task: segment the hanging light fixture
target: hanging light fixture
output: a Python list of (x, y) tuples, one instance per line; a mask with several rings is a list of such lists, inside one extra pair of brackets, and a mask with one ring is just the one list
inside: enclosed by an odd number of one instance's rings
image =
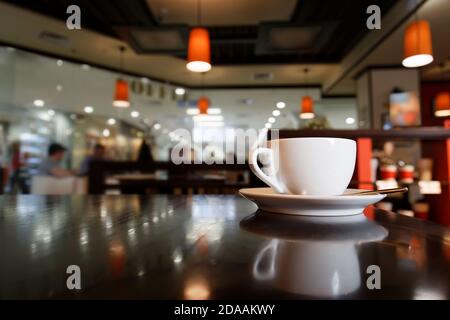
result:
[[(211, 69), (210, 50), (210, 39), (208, 29), (200, 27), (196, 27), (190, 30), (188, 45), (188, 54), (187, 59), (188, 61), (186, 65), (187, 69), (193, 72), (206, 72)], [(200, 0), (197, 0), (197, 15), (198, 25), (201, 26), (201, 7)]]
[[(116, 80), (116, 82), (113, 103), (112, 103), (114, 107), (122, 108), (126, 108), (130, 107), (128, 84), (128, 83), (124, 80), (120, 78)], [(118, 49), (120, 49), (120, 70), (124, 69), (123, 68), (123, 52), (125, 51), (125, 47), (122, 46)]]
[[(450, 116), (450, 94), (448, 91), (442, 90), (436, 95), (435, 100), (435, 109), (434, 113), (436, 117), (445, 117)], [(443, 62), (441, 65), (441, 80), (443, 83), (444, 79), (444, 70), (445, 66)]]
[[(313, 119), (315, 115), (314, 114), (314, 105), (312, 97), (307, 94), (307, 95), (302, 98), (301, 103), (301, 108), (299, 116), (302, 119)], [(305, 81), (307, 84), (307, 75), (309, 70), (306, 68), (304, 69), (305, 75)]]
[(206, 115), (208, 114), (208, 110), (210, 103), (210, 102), (209, 98), (206, 97), (203, 92), (204, 80), (204, 73), (201, 74), (201, 79), (202, 95), (197, 102), (197, 107), (200, 115)]
[[(404, 58), (402, 62), (403, 66), (411, 68), (414, 67), (420, 67), (428, 64), (433, 61), (432, 48), (432, 41), (431, 32), (429, 24), (426, 20), (419, 20), (416, 8), (416, 13), (415, 20), (407, 26), (404, 35)], [(416, 5), (417, 7), (417, 0)]]
[(208, 110), (210, 102), (208, 98), (204, 96), (201, 96), (198, 101), (197, 103), (198, 111), (199, 109), (199, 114), (203, 114), (204, 115), (208, 114)]

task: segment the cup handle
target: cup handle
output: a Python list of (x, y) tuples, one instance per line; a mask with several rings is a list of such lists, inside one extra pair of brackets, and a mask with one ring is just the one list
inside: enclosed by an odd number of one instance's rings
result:
[(251, 154), (251, 160), (249, 164), (251, 169), (256, 176), (279, 193), (286, 193), (283, 186), (277, 181), (274, 175), (266, 175), (258, 165), (258, 154), (268, 154), (270, 158), (269, 159), (270, 172), (273, 174), (274, 173), (273, 154), (273, 150), (266, 148), (261, 147), (254, 150)]
[[(271, 242), (258, 252), (253, 265), (253, 273), (254, 277), (258, 280), (269, 280), (273, 278), (275, 274), (275, 260), (276, 250), (278, 242), (277, 240), (273, 239)], [(268, 270), (264, 271), (261, 271), (261, 268), (258, 266), (267, 252), (270, 252), (270, 262)]]

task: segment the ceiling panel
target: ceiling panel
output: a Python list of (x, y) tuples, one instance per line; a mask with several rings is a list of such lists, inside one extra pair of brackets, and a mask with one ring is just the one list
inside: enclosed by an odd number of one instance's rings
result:
[(265, 21), (289, 21), (297, 4), (297, 0), (226, 0), (145, 0), (159, 22), (164, 23), (186, 23), (192, 25), (198, 25), (198, 4), (201, 3), (201, 23), (205, 25), (221, 26), (234, 25), (255, 25)]

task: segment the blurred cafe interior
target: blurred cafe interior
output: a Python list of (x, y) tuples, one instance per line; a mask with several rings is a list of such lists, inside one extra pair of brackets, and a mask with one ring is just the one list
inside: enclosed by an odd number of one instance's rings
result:
[[(129, 206), (134, 214), (160, 206), (169, 213), (176, 212), (176, 199), (201, 199), (207, 202), (190, 209), (202, 221), (222, 210), (225, 221), (238, 210), (227, 201), (214, 204), (215, 199), (239, 199), (239, 189), (267, 186), (248, 167), (250, 143), (244, 139), (244, 152), (238, 153), (224, 146), (235, 146), (240, 133), (254, 130), (258, 133), (257, 139), (314, 137), (348, 138), (357, 142), (356, 164), (349, 188), (375, 190), (408, 186), (408, 192), (388, 196), (368, 209), (369, 214), (388, 210), (390, 217), (450, 227), (450, 0), (376, 0), (372, 1), (260, 0), (227, 1), (209, 0), (46, 1), (42, 0), (1, 0), (0, 8), (0, 191), (4, 207), (44, 209), (36, 196), (50, 196), (59, 208), (76, 207), (77, 201), (92, 201), (85, 208), (113, 214)], [(184, 292), (183, 298), (209, 298), (213, 291), (205, 289), (199, 277), (198, 286)], [(202, 253), (227, 230), (223, 226), (218, 235), (211, 231), (197, 243)], [(118, 269), (125, 268), (119, 257), (127, 249), (116, 243), (112, 258)], [(450, 260), (450, 235), (447, 230), (445, 244), (447, 267)], [(181, 147), (175, 155), (189, 160), (180, 164), (174, 161), (174, 151)], [(75, 203), (64, 203), (66, 195), (74, 195)], [(138, 201), (147, 197), (156, 201), (144, 204)], [(182, 251), (177, 251), (175, 260), (182, 261)], [(16, 293), (0, 290), (0, 297)], [(12, 218), (5, 208), (1, 215)]]

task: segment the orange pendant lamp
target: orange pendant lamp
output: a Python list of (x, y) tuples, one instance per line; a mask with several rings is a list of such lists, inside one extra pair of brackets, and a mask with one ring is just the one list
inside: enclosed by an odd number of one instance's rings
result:
[[(211, 68), (211, 61), (210, 57), (211, 53), (210, 44), (210, 38), (209, 33), (207, 29), (202, 27), (194, 27), (196, 28), (191, 29), (189, 36), (187, 61), (186, 68), (193, 72), (208, 72)], [(200, 26), (201, 24), (201, 0), (197, 0), (197, 24)]]
[(450, 116), (450, 93), (448, 92), (441, 92), (436, 96), (435, 101), (435, 113), (434, 113), (436, 117), (445, 117)]
[(313, 119), (315, 115), (314, 116), (313, 105), (313, 101), (312, 97), (308, 96), (304, 96), (302, 99), (301, 103), (301, 107), (300, 118), (303, 119)]
[[(125, 80), (119, 78), (116, 81), (113, 103), (112, 103), (114, 107), (122, 108), (126, 108), (130, 107), (129, 95), (128, 84)], [(122, 46), (118, 49), (120, 49), (120, 68), (122, 71), (123, 65), (123, 52), (125, 51), (125, 47)]]
[[(437, 117), (445, 117), (450, 116), (450, 93), (443, 88), (440, 89), (442, 89), (437, 95), (436, 94), (434, 107), (435, 107), (434, 111), (434, 115)], [(441, 72), (441, 82), (444, 82), (444, 74), (445, 64), (444, 62), (440, 64)]]
[(128, 88), (128, 84), (125, 80), (121, 79), (117, 79), (115, 89), (113, 104), (114, 107), (122, 108), (126, 108), (130, 107), (129, 97)]
[(425, 66), (433, 61), (431, 32), (429, 24), (426, 20), (420, 20), (416, 19), (416, 20), (409, 24), (406, 29), (404, 35), (404, 58), (402, 62), (402, 65), (409, 68)]
[(188, 61), (186, 66), (189, 71), (196, 72), (206, 72), (211, 69), (210, 56), (210, 42), (209, 33), (207, 29), (199, 27), (195, 27), (190, 31), (188, 47)]
[(201, 97), (200, 97), (197, 103), (198, 111), (199, 109), (199, 114), (204, 115), (208, 114), (208, 110), (210, 103), (209, 99), (207, 97), (203, 96)]
[[(314, 103), (312, 97), (308, 95), (307, 95), (302, 98), (301, 102), (300, 111), (299, 117), (302, 119), (313, 119), (315, 115), (314, 114)], [(306, 83), (307, 81), (307, 75), (309, 70), (306, 67), (304, 70)]]

